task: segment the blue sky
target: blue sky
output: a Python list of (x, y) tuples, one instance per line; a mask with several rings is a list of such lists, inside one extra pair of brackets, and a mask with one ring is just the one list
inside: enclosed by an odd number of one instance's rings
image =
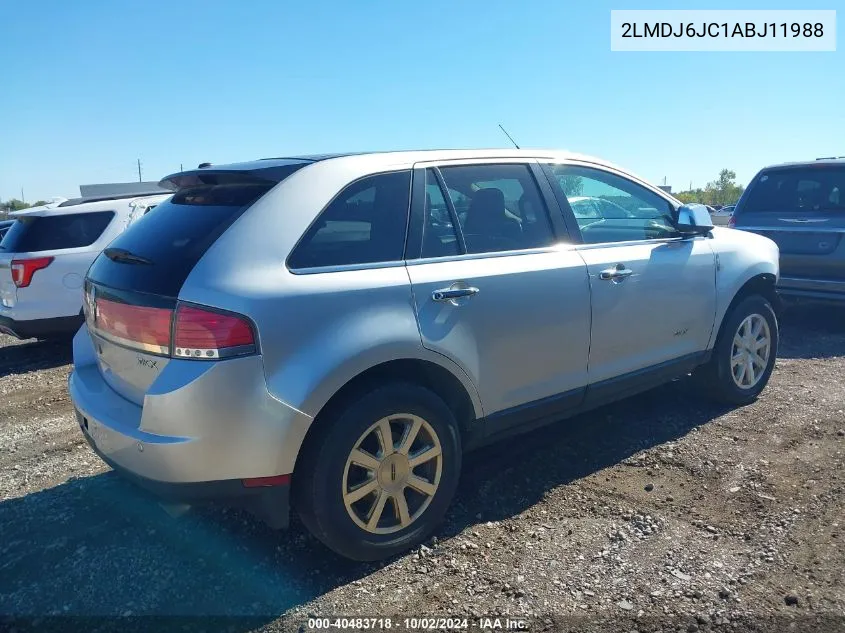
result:
[[(609, 30), (611, 9), (707, 8), (804, 9), (804, 1), (748, 0), (739, 7), (728, 1), (701, 0), (695, 5), (647, 0), (527, 1), (276, 0), (84, 0), (0, 1), (0, 86), (0, 199), (19, 197), (22, 186), (27, 199), (78, 195), (78, 184), (135, 180), (140, 157), (145, 181), (206, 161), (221, 163), (261, 157), (332, 151), (448, 147), (501, 147), (508, 143), (496, 126), (501, 121), (523, 147), (560, 147), (610, 159), (659, 184), (665, 176), (676, 189), (703, 185), (725, 166), (734, 169), (743, 184), (765, 163), (845, 153), (845, 55), (840, 35), (836, 53), (611, 53)], [(840, 0), (815, 0), (811, 9), (839, 9), (840, 25), (845, 9)]]

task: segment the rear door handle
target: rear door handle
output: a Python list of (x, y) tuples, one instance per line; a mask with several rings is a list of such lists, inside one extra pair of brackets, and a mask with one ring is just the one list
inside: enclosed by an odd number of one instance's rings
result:
[(625, 265), (620, 263), (614, 267), (600, 271), (600, 280), (621, 281), (633, 274), (632, 270), (626, 268)]
[(463, 288), (446, 288), (433, 291), (432, 295), (432, 299), (437, 302), (445, 302), (464, 297), (470, 297), (476, 295), (480, 290), (476, 287), (467, 287)]

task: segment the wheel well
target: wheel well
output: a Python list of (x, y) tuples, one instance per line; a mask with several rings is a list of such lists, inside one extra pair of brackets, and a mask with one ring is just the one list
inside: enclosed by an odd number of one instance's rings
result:
[(767, 299), (771, 304), (776, 314), (779, 314), (782, 308), (782, 303), (780, 298), (776, 291), (776, 279), (775, 275), (768, 273), (763, 273), (755, 276), (748, 280), (737, 292), (723, 315), (719, 333), (721, 334), (721, 327), (726, 317), (734, 308), (739, 303), (747, 297), (753, 295), (761, 295)]
[(451, 410), (462, 434), (475, 417), (473, 402), (460, 380), (449, 371), (433, 362), (416, 359), (404, 359), (385, 362), (375, 366), (354, 377), (332, 396), (315, 417), (308, 431), (295, 463), (293, 479), (296, 479), (297, 467), (302, 456), (308, 453), (311, 445), (319, 435), (319, 430), (341, 410), (359, 396), (379, 386), (393, 382), (407, 382), (424, 386), (439, 396)]

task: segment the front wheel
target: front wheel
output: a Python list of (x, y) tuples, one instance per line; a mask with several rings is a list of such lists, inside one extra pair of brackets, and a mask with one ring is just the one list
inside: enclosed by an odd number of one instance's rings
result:
[(410, 384), (395, 384), (381, 387), (362, 396), (331, 419), (321, 420), (301, 459), (301, 471), (294, 473), (295, 501), (304, 524), (323, 543), (341, 555), (356, 560), (375, 560), (385, 558), (413, 547), (428, 537), (442, 519), (457, 487), (461, 465), (460, 437), (452, 412), (438, 396), (425, 388)]
[(767, 385), (773, 370), (779, 342), (779, 330), (776, 314), (770, 302), (764, 296), (754, 295), (742, 300), (727, 314), (713, 350), (710, 361), (696, 372), (696, 378), (715, 400), (726, 404), (743, 405), (753, 402)]

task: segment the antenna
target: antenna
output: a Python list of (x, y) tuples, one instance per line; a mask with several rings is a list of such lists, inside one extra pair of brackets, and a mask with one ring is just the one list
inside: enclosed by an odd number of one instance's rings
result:
[(517, 144), (511, 136), (500, 123), (498, 126), (516, 148), (516, 149), (520, 149), (519, 145)]

